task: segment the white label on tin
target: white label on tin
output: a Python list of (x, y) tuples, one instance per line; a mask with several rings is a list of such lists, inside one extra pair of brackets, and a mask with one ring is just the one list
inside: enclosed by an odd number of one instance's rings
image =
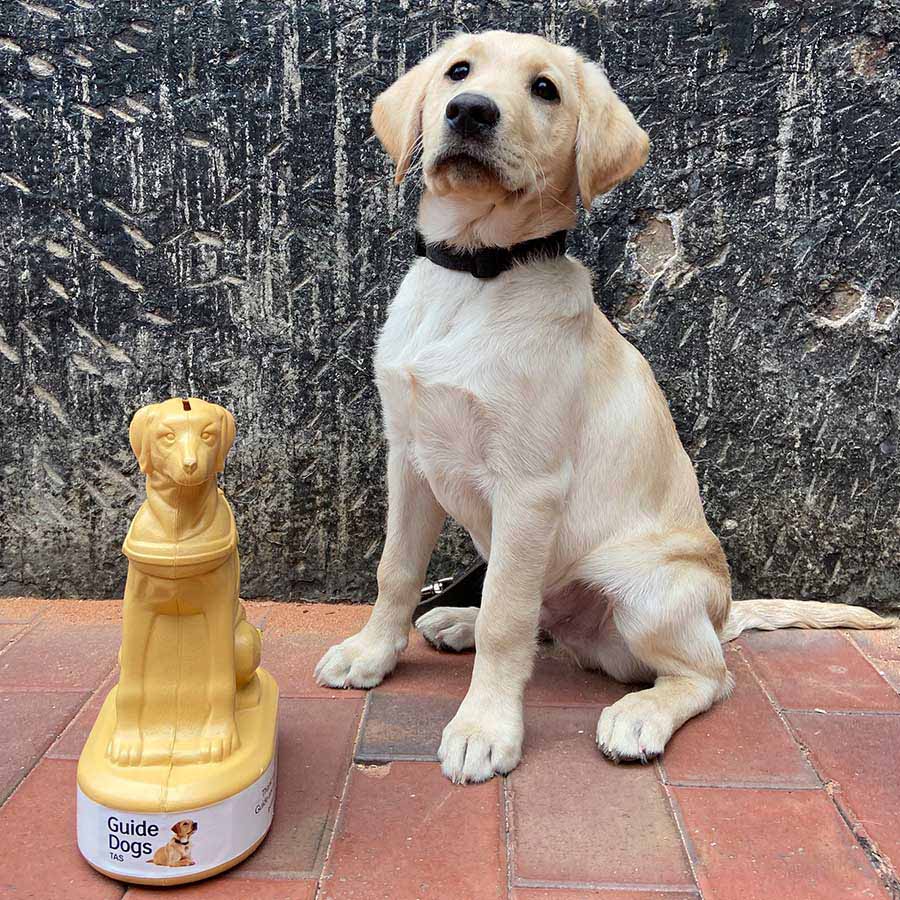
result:
[(79, 850), (90, 863), (111, 874), (148, 879), (174, 878), (201, 873), (232, 861), (258, 842), (268, 830), (273, 817), (276, 779), (276, 761), (274, 756), (265, 773), (253, 784), (239, 793), (218, 803), (198, 809), (164, 813), (136, 813), (111, 809), (95, 802), (77, 788), (77, 833)]

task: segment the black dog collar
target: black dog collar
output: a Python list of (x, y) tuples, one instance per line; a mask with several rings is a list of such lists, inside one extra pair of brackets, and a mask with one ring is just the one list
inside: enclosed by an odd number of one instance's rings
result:
[(492, 247), (479, 250), (466, 252), (455, 250), (442, 243), (428, 244), (417, 230), (415, 237), (415, 249), (416, 255), (428, 258), (432, 262), (445, 268), (468, 273), (479, 279), (492, 279), (510, 269), (514, 264), (537, 258), (554, 258), (564, 255), (566, 251), (567, 231), (561, 230), (550, 235), (516, 244), (510, 247)]

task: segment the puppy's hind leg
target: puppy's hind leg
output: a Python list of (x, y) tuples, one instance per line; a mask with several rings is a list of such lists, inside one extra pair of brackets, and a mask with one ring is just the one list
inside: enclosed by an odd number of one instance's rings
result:
[[(732, 685), (714, 622), (726, 613), (731, 586), (719, 567), (707, 567), (701, 554), (686, 559), (665, 549), (660, 555), (658, 543), (636, 554), (630, 546), (622, 556), (613, 550), (600, 565), (607, 590), (616, 594), (613, 618), (618, 631), (634, 658), (655, 675), (654, 687), (630, 694), (603, 710), (597, 726), (597, 743), (604, 755), (617, 762), (634, 761), (647, 762), (660, 755), (672, 734), (687, 720), (706, 710), (717, 700), (729, 694)], [(617, 563), (625, 563), (618, 571), (609, 569)]]
[(415, 625), (416, 629), (438, 650), (451, 650), (459, 652), (475, 648), (475, 626), (479, 611), (479, 607), (438, 607), (422, 615)]

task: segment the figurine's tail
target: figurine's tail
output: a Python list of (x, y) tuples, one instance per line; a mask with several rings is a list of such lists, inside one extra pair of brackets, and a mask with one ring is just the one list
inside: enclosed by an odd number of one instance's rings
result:
[(900, 626), (900, 620), (893, 617), (884, 617), (864, 608), (842, 604), (781, 599), (756, 599), (743, 601), (733, 601), (727, 620), (720, 636), (721, 642), (728, 642), (736, 638), (743, 632), (750, 629), (771, 630), (786, 628), (819, 629), (838, 628), (863, 629), (885, 629)]

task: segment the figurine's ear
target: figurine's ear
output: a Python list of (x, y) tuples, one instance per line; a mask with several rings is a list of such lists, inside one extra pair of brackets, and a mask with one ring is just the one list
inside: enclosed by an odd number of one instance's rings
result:
[(233, 444), (235, 436), (235, 421), (231, 413), (227, 410), (223, 408), (220, 420), (220, 434), (219, 451), (217, 459), (217, 472), (223, 472), (225, 465), (225, 459)]
[(157, 415), (159, 404), (150, 404), (138, 410), (133, 417), (129, 429), (129, 436), (131, 447), (138, 460), (141, 472), (148, 475), (152, 473), (151, 450), (152, 439), (151, 426)]
[(593, 63), (579, 58), (579, 84), (581, 93), (576, 145), (576, 165), (579, 191), (584, 208), (588, 210), (593, 199), (631, 176), (646, 162), (649, 150), (649, 139), (645, 132), (637, 123), (629, 109), (616, 95), (601, 68)]

